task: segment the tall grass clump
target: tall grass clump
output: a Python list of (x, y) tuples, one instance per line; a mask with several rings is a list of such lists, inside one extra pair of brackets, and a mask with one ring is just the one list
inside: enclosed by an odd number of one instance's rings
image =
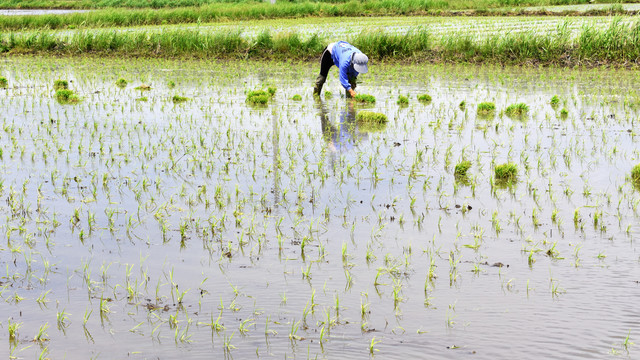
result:
[(69, 88), (68, 81), (66, 80), (55, 80), (54, 83), (54, 90), (58, 90), (67, 89)]
[(431, 103), (432, 99), (432, 97), (428, 94), (422, 94), (417, 96), (417, 100), (422, 103), (427, 104)]
[(494, 174), (496, 182), (509, 183), (516, 182), (517, 178), (518, 169), (516, 164), (511, 163), (505, 163), (496, 166), (494, 170)]
[(408, 98), (407, 96), (399, 95), (398, 97), (397, 104), (401, 106), (408, 106), (409, 102)]
[(8, 80), (4, 77), (0, 76), (0, 88), (7, 88), (8, 86)]
[[(427, 29), (415, 29), (404, 34), (390, 33), (383, 31), (363, 31), (346, 39), (375, 60), (396, 60), (433, 61), (509, 64), (590, 65), (609, 64), (640, 65), (640, 21), (626, 24), (614, 19), (610, 26), (605, 29), (586, 25), (577, 36), (573, 36), (566, 23), (559, 26), (556, 32), (542, 35), (530, 32), (499, 33), (480, 37), (474, 34), (447, 33), (433, 38)], [(95, 54), (113, 57), (117, 56), (140, 57), (174, 57), (185, 56), (196, 57), (311, 60), (316, 58), (329, 41), (324, 39), (322, 34), (301, 35), (295, 32), (271, 33), (266, 30), (254, 37), (243, 36), (240, 31), (208, 31), (197, 29), (166, 29), (161, 32), (140, 30), (123, 32), (97, 29), (68, 32), (39, 31), (35, 32), (21, 31), (16, 33), (0, 32), (0, 53), (39, 53), (61, 55)]]
[(468, 169), (471, 167), (471, 162), (467, 160), (464, 160), (456, 164), (454, 171), (454, 175), (460, 177), (465, 177), (467, 174)]
[(640, 164), (638, 164), (634, 166), (631, 171), (631, 180), (635, 188), (640, 189)]
[(477, 111), (478, 115), (486, 116), (494, 113), (495, 109), (496, 108), (494, 103), (490, 102), (482, 102), (477, 105)]
[(385, 114), (368, 111), (359, 111), (356, 116), (356, 122), (360, 131), (367, 132), (375, 132), (385, 130), (388, 120), (387, 116)]
[(528, 112), (529, 108), (528, 107), (525, 103), (518, 103), (516, 104), (512, 104), (508, 106), (505, 110), (505, 114), (508, 116), (513, 117), (520, 117), (524, 115)]
[(246, 102), (250, 104), (257, 105), (266, 105), (271, 98), (275, 95), (276, 89), (271, 87), (266, 90), (262, 90), (262, 89), (251, 91), (247, 93)]
[(125, 88), (126, 87), (128, 83), (124, 78), (121, 78), (116, 81), (116, 86), (117, 86), (121, 88)]
[(62, 104), (71, 104), (79, 102), (79, 98), (72, 90), (66, 89), (60, 89), (55, 92), (55, 97), (58, 102)]
[(356, 96), (354, 98), (355, 101), (359, 103), (366, 104), (372, 104), (376, 102), (376, 100), (374, 96), (367, 94), (356, 94)]

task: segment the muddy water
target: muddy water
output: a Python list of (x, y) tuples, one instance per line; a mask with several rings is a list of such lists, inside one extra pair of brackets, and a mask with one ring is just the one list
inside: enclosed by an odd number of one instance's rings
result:
[[(317, 65), (292, 64), (28, 59), (3, 60), (2, 71), (10, 86), (2, 91), (2, 230), (8, 240), (0, 246), (2, 331), (0, 337), (13, 356), (34, 357), (44, 351), (50, 358), (257, 357), (363, 358), (372, 355), (382, 358), (578, 358), (635, 357), (639, 327), (634, 319), (640, 269), (636, 240), (640, 233), (637, 211), (640, 195), (626, 179), (639, 157), (636, 135), (638, 114), (637, 73), (632, 71), (540, 69), (455, 66), (389, 66), (373, 64), (357, 89), (377, 97), (375, 105), (364, 108), (344, 101), (334, 68), (326, 87), (334, 96), (317, 103), (310, 94)], [(387, 114), (389, 122), (385, 128), (370, 132), (353, 117), (363, 109)], [(59, 104), (54, 97), (53, 81), (65, 78), (81, 100), (78, 104)], [(509, 185), (494, 181), (493, 166), (509, 161), (519, 166), (518, 181)], [(267, 107), (248, 106), (245, 91), (270, 86), (278, 88)], [(526, 102), (529, 113), (516, 119), (503, 114), (508, 104)], [(472, 162), (466, 181), (454, 177), (454, 166), (464, 158)], [(479, 118), (475, 107), (484, 100), (496, 103), (496, 113)], [(417, 102), (416, 95), (427, 93), (434, 99), (428, 105)], [(408, 107), (397, 106), (398, 94), (410, 97)], [(9, 339), (10, 323), (20, 323), (15, 338)], [(114, 84), (120, 77), (129, 81), (123, 89)], [(548, 103), (554, 94), (561, 100), (556, 108)], [(46, 323), (41, 342), (32, 340)], [(174, 105), (174, 94), (190, 98)], [(135, 90), (144, 82), (151, 90)]]

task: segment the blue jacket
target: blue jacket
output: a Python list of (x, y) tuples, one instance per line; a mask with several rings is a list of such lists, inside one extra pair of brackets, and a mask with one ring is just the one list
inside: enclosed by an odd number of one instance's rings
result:
[(346, 90), (352, 89), (348, 79), (357, 77), (359, 73), (352, 67), (352, 60), (354, 53), (361, 53), (361, 51), (352, 45), (344, 41), (339, 41), (334, 46), (332, 50), (332, 59), (334, 63), (339, 69), (339, 78), (342, 85)]

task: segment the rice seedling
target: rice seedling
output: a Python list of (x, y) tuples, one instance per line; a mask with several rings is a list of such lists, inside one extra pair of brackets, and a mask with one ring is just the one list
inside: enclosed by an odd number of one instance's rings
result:
[(432, 97), (428, 94), (419, 94), (421, 95), (417, 95), (417, 100), (422, 103), (427, 104), (431, 103), (432, 101)]
[(407, 96), (399, 95), (398, 97), (397, 104), (401, 106), (408, 106), (409, 102), (409, 100)]
[(568, 117), (569, 113), (567, 109), (566, 108), (562, 108), (564, 109), (561, 109), (560, 114), (560, 118), (562, 119), (566, 119)]
[(482, 102), (477, 105), (477, 111), (478, 115), (485, 116), (487, 116), (494, 113), (496, 108), (494, 103), (490, 102)]
[(505, 110), (505, 114), (508, 116), (513, 117), (520, 117), (524, 115), (528, 112), (529, 108), (528, 107), (525, 103), (518, 103), (516, 104), (512, 104), (508, 106)]
[(550, 104), (555, 110), (560, 103), (560, 99), (557, 95), (553, 95), (551, 99), (550, 100)]
[(631, 171), (631, 180), (633, 184), (636, 188), (640, 188), (640, 164), (638, 164), (634, 166)]
[(115, 85), (121, 88), (125, 88), (126, 87), (128, 83), (127, 80), (123, 78), (120, 78), (116, 81)]
[(8, 86), (8, 81), (5, 76), (0, 76), (0, 88), (7, 88)]
[(55, 80), (54, 83), (54, 90), (65, 90), (69, 89), (69, 84), (67, 80)]
[(174, 104), (181, 103), (191, 100), (189, 98), (178, 95), (174, 95), (172, 98), (172, 100)]
[(503, 163), (505, 164), (496, 165), (494, 171), (494, 176), (497, 182), (510, 183), (514, 183), (517, 179), (518, 173), (518, 169), (516, 165), (512, 163)]
[(357, 103), (366, 104), (372, 104), (376, 102), (376, 98), (372, 95), (366, 94), (357, 94), (354, 98), (354, 99)]
[(454, 175), (459, 177), (463, 177), (467, 176), (467, 173), (468, 169), (472, 166), (471, 162), (467, 160), (464, 160), (456, 164), (454, 171)]
[[(560, 319), (566, 328), (554, 335), (564, 340), (582, 325), (561, 311), (576, 301), (572, 293), (560, 302), (547, 301), (564, 293), (560, 285), (570, 278), (597, 294), (614, 258), (621, 281), (632, 283), (637, 254), (611, 239), (634, 238), (640, 200), (629, 188), (631, 168), (620, 172), (620, 165), (640, 156), (633, 146), (636, 113), (635, 72), (624, 69), (478, 66), (451, 64), (391, 64), (380, 61), (365, 78), (377, 99), (375, 111), (389, 115), (384, 133), (370, 134), (343, 97), (327, 101), (305, 97), (318, 62), (281, 63), (276, 55), (272, 61), (160, 59), (45, 58), (7, 56), (3, 70), (12, 84), (4, 99), (5, 121), (0, 118), (1, 157), (8, 170), (0, 178), (4, 209), (2, 256), (7, 260), (0, 281), (3, 312), (33, 329), (54, 317), (65, 340), (53, 335), (47, 343), (50, 358), (64, 357), (62, 342), (80, 340), (78, 353), (88, 353), (112, 343), (112, 334), (136, 334), (144, 336), (117, 336), (122, 349), (156, 350), (171, 358), (183, 353), (187, 344), (211, 343), (214, 356), (246, 357), (288, 348), (298, 353), (306, 343), (310, 358), (351, 351), (340, 339), (347, 337), (357, 351), (370, 346), (370, 332), (388, 332), (399, 342), (417, 333), (455, 330), (466, 319), (484, 316), (496, 309), (493, 300), (519, 302), (518, 288), (527, 278), (527, 310), (517, 306), (503, 316), (505, 321), (543, 322)], [(503, 110), (516, 95), (531, 108), (526, 123), (499, 117), (489, 125), (458, 109), (462, 98), (471, 105), (490, 98)], [(65, 77), (84, 100), (75, 106), (59, 106), (48, 92), (55, 77)], [(269, 99), (269, 112), (246, 107), (244, 89), (266, 88), (265, 82), (288, 91)], [(398, 110), (397, 94), (415, 94), (425, 88), (426, 79), (430, 92), (439, 94), (438, 104)], [(502, 189), (495, 171), (504, 162), (514, 164), (520, 185)], [(554, 93), (574, 113), (570, 121), (561, 122), (547, 104)], [(37, 358), (42, 347), (19, 348), (25, 325), (10, 344), (14, 355)], [(513, 338), (523, 346), (512, 348), (513, 356), (528, 357), (520, 349), (545, 340), (545, 333)], [(174, 93), (191, 94), (189, 101), (175, 107), (170, 100)], [(114, 87), (114, 74), (130, 80), (131, 90)], [(142, 95), (132, 89), (143, 81), (155, 87)], [(469, 186), (459, 185), (460, 164), (469, 176)], [(604, 337), (616, 330), (605, 324), (593, 334)], [(575, 213), (576, 229), (569, 234), (563, 226)], [(566, 351), (577, 356), (586, 355), (581, 347), (569, 345)], [(180, 79), (179, 90), (168, 90), (168, 79)], [(554, 357), (548, 349), (536, 348), (537, 357)], [(549, 282), (548, 264), (561, 275)], [(465, 306), (447, 306), (452, 294)], [(386, 347), (374, 346), (374, 352), (386, 358)], [(65, 311), (84, 305), (85, 315)], [(327, 86), (339, 87), (333, 72)], [(304, 95), (298, 104), (290, 99), (296, 93)], [(276, 76), (263, 77), (264, 65)], [(618, 309), (610, 308), (608, 315), (619, 318)], [(255, 326), (265, 320), (264, 334)], [(425, 316), (446, 321), (427, 322)], [(145, 94), (146, 104), (135, 100)], [(589, 350), (602, 353), (602, 345)]]
[(57, 90), (55, 94), (55, 97), (58, 102), (62, 104), (69, 104), (78, 103), (80, 100), (78, 96), (71, 90), (65, 89), (60, 89), (62, 90)]
[(257, 90), (251, 91), (247, 93), (246, 102), (255, 105), (265, 105), (275, 94), (276, 89), (271, 87), (266, 90)]
[[(294, 101), (301, 101), (302, 99), (302, 98), (299, 94), (295, 94), (291, 99)], [(325, 95), (326, 97), (326, 92)]]

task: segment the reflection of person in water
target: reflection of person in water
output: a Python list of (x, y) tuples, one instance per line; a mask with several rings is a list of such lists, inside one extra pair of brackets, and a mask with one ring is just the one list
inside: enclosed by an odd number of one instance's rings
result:
[(367, 134), (358, 131), (355, 119), (355, 111), (353, 102), (349, 101), (345, 109), (340, 114), (338, 123), (334, 123), (329, 119), (329, 115), (324, 103), (321, 100), (318, 104), (321, 123), (321, 127), (324, 139), (327, 141), (329, 149), (334, 153), (338, 153), (348, 151), (354, 147), (358, 141), (367, 138)]

